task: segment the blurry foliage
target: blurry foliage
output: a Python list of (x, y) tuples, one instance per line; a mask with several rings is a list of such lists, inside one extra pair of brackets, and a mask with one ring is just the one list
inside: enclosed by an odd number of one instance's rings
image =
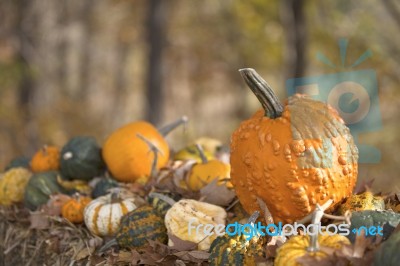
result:
[[(0, 169), (12, 158), (20, 154), (30, 155), (44, 143), (61, 145), (74, 135), (94, 135), (101, 143), (111, 131), (125, 123), (143, 118), (146, 107), (145, 93), (147, 64), (146, 19), (147, 1), (99, 0), (95, 1), (5, 0), (0, 3)], [(163, 71), (166, 100), (163, 121), (168, 122), (186, 113), (191, 120), (187, 133), (177, 132), (169, 139), (174, 147), (179, 148), (191, 139), (203, 135), (216, 136), (228, 144), (230, 135), (240, 121), (250, 116), (259, 106), (255, 98), (244, 85), (237, 70), (243, 67), (254, 67), (267, 79), (282, 100), (286, 97), (284, 76), (285, 32), (281, 19), (282, 1), (244, 0), (196, 1), (168, 0), (168, 28)], [(382, 149), (383, 161), (380, 165), (362, 166), (360, 171), (363, 178), (387, 179), (391, 175), (399, 185), (398, 174), (400, 139), (398, 121), (400, 102), (398, 85), (400, 76), (399, 26), (382, 3), (374, 1), (327, 1), (307, 0), (305, 8), (307, 31), (307, 75), (316, 75), (349, 70), (345, 68), (333, 69), (316, 60), (316, 52), (322, 52), (335, 63), (340, 65), (338, 39), (344, 37), (350, 41), (346, 59), (348, 65), (370, 48), (374, 55), (355, 69), (375, 69), (378, 75), (380, 100), (384, 130), (366, 134), (360, 139)], [(28, 95), (21, 90), (21, 83), (28, 73), (31, 83)]]

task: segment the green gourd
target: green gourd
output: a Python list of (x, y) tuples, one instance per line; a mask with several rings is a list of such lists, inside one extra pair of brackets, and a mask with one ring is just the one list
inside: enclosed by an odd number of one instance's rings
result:
[(27, 183), (24, 194), (24, 204), (27, 208), (31, 210), (36, 210), (40, 206), (46, 203), (49, 199), (50, 195), (58, 193), (68, 193), (57, 181), (57, 177), (59, 173), (55, 171), (49, 171), (47, 172), (42, 172), (34, 174)]
[(399, 231), (390, 236), (390, 238), (381, 245), (376, 252), (374, 256), (373, 266), (398, 266), (400, 261), (400, 231)]
[(105, 177), (96, 183), (92, 192), (92, 198), (97, 198), (101, 196), (103, 196), (109, 193), (108, 190), (119, 186), (118, 182), (111, 178), (107, 177)]
[[(383, 211), (365, 210), (367, 211), (352, 212), (350, 232), (348, 236), (351, 242), (355, 242), (356, 234), (352, 229), (360, 230), (360, 227), (364, 227), (369, 228), (373, 226), (377, 227), (378, 226), (382, 227), (383, 240), (387, 239), (400, 222), (400, 213), (396, 213), (392, 211)], [(365, 236), (369, 238), (375, 239), (375, 235), (369, 234)]]
[(61, 153), (60, 165), (62, 177), (68, 180), (74, 179), (78, 179), (88, 181), (95, 177), (103, 174), (105, 170), (105, 164), (102, 158), (101, 153), (101, 148), (93, 137), (79, 136), (73, 138), (62, 148)]
[(148, 244), (148, 240), (151, 240), (166, 244), (168, 240), (167, 230), (164, 223), (164, 219), (155, 211), (153, 207), (147, 205), (138, 208), (128, 213), (122, 217), (119, 228), (115, 236), (115, 238), (106, 243), (100, 250), (100, 253), (117, 244), (120, 248), (138, 248), (143, 247)]
[(30, 169), (30, 164), (31, 158), (24, 156), (19, 156), (21, 157), (17, 157), (11, 160), (7, 166), (5, 167), (5, 171), (7, 171), (13, 168), (24, 167), (22, 168)]

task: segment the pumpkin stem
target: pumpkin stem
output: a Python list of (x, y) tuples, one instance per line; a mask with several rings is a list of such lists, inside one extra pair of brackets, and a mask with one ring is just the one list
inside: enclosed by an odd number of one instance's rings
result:
[(152, 151), (154, 154), (154, 159), (152, 163), (150, 177), (154, 177), (156, 176), (158, 160), (158, 153), (159, 153), (163, 154), (161, 150), (150, 141), (142, 135), (141, 134), (137, 134), (137, 137), (141, 139), (149, 146), (151, 152)]
[(258, 218), (260, 214), (260, 212), (259, 211), (255, 211), (249, 218), (247, 222), (248, 223), (252, 224), (253, 226), (254, 224)]
[(44, 145), (42, 148), (42, 152), (44, 156), (47, 156), (48, 154), (47, 150), (48, 146), (49, 145)]
[(171, 198), (167, 196), (156, 192), (153, 192), (149, 194), (149, 197), (153, 198), (157, 198), (164, 201), (165, 202), (172, 206), (177, 202)]
[(319, 227), (321, 220), (324, 215), (324, 211), (330, 207), (330, 206), (333, 202), (332, 200), (328, 200), (326, 203), (321, 206), (318, 203), (313, 213), (311, 215), (311, 223), (315, 225), (316, 225), (317, 228), (313, 227), (312, 229), (313, 229), (310, 236), (310, 246), (306, 249), (310, 252), (315, 252), (319, 251), (318, 237)]
[(113, 246), (118, 245), (118, 243), (116, 239), (114, 239), (116, 238), (112, 239), (103, 246), (100, 248), (98, 252), (101, 253), (102, 253), (108, 249)]
[(185, 127), (189, 120), (187, 116), (182, 116), (181, 118), (169, 124), (158, 129), (159, 133), (163, 136), (165, 137), (166, 136), (172, 131), (179, 126), (183, 124)]
[(206, 157), (203, 149), (200, 144), (198, 144), (196, 143), (195, 145), (197, 149), (199, 152), (199, 154), (203, 164), (204, 164), (208, 163), (208, 159)]
[(111, 204), (117, 203), (120, 202), (120, 191), (115, 191), (111, 193)]
[(239, 71), (247, 85), (251, 89), (262, 105), (265, 112), (265, 116), (269, 117), (269, 118), (273, 119), (277, 118), (281, 116), (283, 111), (283, 105), (282, 105), (270, 86), (254, 69), (250, 68), (246, 68), (238, 70)]

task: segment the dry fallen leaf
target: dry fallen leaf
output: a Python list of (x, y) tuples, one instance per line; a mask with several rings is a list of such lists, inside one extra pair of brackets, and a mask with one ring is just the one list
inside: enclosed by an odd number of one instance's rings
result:
[(189, 241), (183, 240), (172, 234), (168, 233), (168, 238), (173, 244), (174, 245), (170, 247), (173, 249), (179, 251), (185, 251), (197, 249), (197, 245), (199, 244)]
[(208, 184), (200, 190), (200, 194), (202, 198), (204, 198), (203, 202), (206, 202), (220, 206), (228, 206), (236, 196), (234, 190), (227, 188), (225, 184), (220, 184), (222, 185), (217, 184), (219, 183), (218, 177), (212, 181), (212, 182)]
[(29, 219), (30, 221), (30, 229), (37, 229), (39, 230), (48, 229), (50, 224), (47, 216), (44, 212), (40, 211), (35, 211), (37, 212), (32, 212)]

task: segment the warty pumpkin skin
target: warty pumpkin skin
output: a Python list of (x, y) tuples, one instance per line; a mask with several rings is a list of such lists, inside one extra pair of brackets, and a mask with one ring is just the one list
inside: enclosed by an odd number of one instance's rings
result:
[(93, 200), (85, 207), (84, 212), (84, 219), (86, 227), (94, 234), (98, 236), (109, 236), (114, 235), (117, 231), (120, 225), (120, 220), (122, 216), (142, 205), (146, 202), (138, 197), (136, 198), (131, 198), (121, 199), (116, 193), (112, 193)]
[(352, 212), (356, 211), (373, 210), (379, 210), (381, 211), (385, 209), (385, 203), (383, 197), (379, 196), (374, 196), (372, 192), (368, 191), (365, 192), (358, 195), (352, 195), (348, 198), (344, 204), (340, 205), (339, 209), (338, 210), (339, 214), (343, 214), (347, 211), (352, 211)]
[(265, 109), (255, 113), (253, 117), (241, 123), (239, 127), (233, 134), (231, 140), (231, 180), (234, 186), (238, 197), (248, 213), (252, 213), (260, 209), (257, 201), (257, 197), (264, 201), (273, 216), (275, 222), (282, 222), (291, 223), (302, 218), (311, 212), (317, 203), (321, 204), (330, 198), (334, 201), (331, 210), (344, 199), (351, 195), (357, 176), (358, 169), (357, 164), (358, 152), (349, 130), (334, 109), (322, 102), (316, 101), (300, 95), (294, 95), (287, 100), (286, 105), (282, 106), (266, 82), (253, 69), (243, 69), (241, 73), (249, 86), (257, 96)]
[(34, 173), (41, 172), (57, 170), (59, 169), (60, 152), (58, 148), (59, 147), (45, 145), (45, 146), (35, 153), (30, 163), (31, 169)]
[(4, 173), (0, 178), (0, 204), (3, 205), (8, 206), (14, 203), (17, 203), (22, 201), (24, 197), (24, 192), (27, 184), (32, 174), (29, 170), (21, 167), (13, 168)]
[(84, 210), (87, 205), (93, 200), (89, 197), (82, 196), (78, 194), (79, 195), (76, 195), (72, 198), (67, 201), (62, 207), (61, 211), (62, 217), (66, 218), (68, 220), (73, 223), (82, 223), (84, 220)]
[(140, 179), (145, 182), (150, 174), (152, 163), (154, 159), (154, 153), (150, 152), (147, 144), (136, 135), (138, 134), (142, 135), (158, 148), (159, 151), (157, 165), (157, 169), (159, 169), (167, 164), (170, 152), (168, 144), (164, 138), (153, 125), (144, 121), (139, 121), (123, 126), (111, 134), (106, 140), (103, 146), (102, 154), (108, 168), (114, 178), (119, 181), (124, 182), (134, 182)]

